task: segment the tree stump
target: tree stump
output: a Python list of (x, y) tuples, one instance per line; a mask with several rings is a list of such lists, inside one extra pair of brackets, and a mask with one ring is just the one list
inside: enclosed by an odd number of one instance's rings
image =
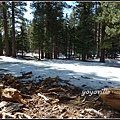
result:
[(120, 88), (108, 88), (108, 90), (107, 88), (108, 92), (99, 94), (99, 96), (103, 99), (104, 103), (108, 105), (113, 107), (114, 108), (118, 110), (120, 110)]

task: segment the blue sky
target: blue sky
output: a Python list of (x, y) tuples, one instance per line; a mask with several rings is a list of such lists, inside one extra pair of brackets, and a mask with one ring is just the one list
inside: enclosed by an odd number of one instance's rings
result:
[[(30, 8), (30, 3), (33, 1), (26, 1), (28, 5), (26, 6), (27, 10), (27, 12), (25, 14), (25, 18), (30, 19), (28, 20), (32, 20), (33, 16), (34, 15), (30, 14), (32, 11)], [(71, 12), (71, 9), (66, 9), (65, 8), (64, 13), (68, 13), (68, 16)], [(67, 1), (66, 0), (67, 4), (71, 5), (75, 5), (72, 3), (76, 1)]]

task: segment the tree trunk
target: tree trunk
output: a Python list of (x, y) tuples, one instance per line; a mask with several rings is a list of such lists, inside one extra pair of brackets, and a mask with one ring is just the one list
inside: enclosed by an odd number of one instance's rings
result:
[(44, 57), (44, 53), (42, 49), (41, 50), (41, 59), (45, 58)]
[(105, 58), (104, 57), (105, 53), (105, 49), (103, 48), (101, 48), (101, 51), (100, 62), (105, 63)]
[(15, 22), (14, 9), (15, 5), (13, 1), (12, 4), (12, 57), (16, 57), (16, 53), (15, 44)]
[[(45, 25), (46, 29), (47, 42), (48, 40), (49, 42), (51, 38), (50, 37), (50, 33), (49, 35), (50, 31), (50, 27), (49, 29), (51, 22), (50, 24), (50, 19), (51, 9), (52, 7), (50, 2), (45, 2), (46, 4), (46, 11), (47, 9), (46, 14), (46, 27)], [(49, 59), (51, 58), (51, 57), (50, 53), (51, 55), (50, 51), (51, 53), (49, 46), (47, 49), (47, 53), (45, 53), (45, 57)], [(48, 44), (46, 45), (50, 46), (50, 43), (48, 42)]]
[(38, 59), (39, 61), (41, 57), (40, 54), (40, 45), (38, 49), (38, 53), (39, 55)]
[(79, 54), (79, 61), (81, 57), (80, 54), (79, 52)]
[(22, 59), (24, 55), (23, 48), (23, 44), (22, 46)]
[(57, 59), (57, 53), (56, 44), (54, 44), (54, 59)]
[(47, 58), (50, 59), (50, 53), (48, 51)]
[(98, 23), (98, 35), (97, 48), (97, 58), (101, 57), (100, 56), (100, 23)]
[(0, 56), (4, 55), (3, 54), (3, 48), (2, 39), (2, 35), (0, 31)]
[[(75, 51), (75, 40), (74, 43), (74, 48), (73, 46), (74, 56), (76, 54)], [(75, 38), (74, 37), (74, 39), (75, 39)], [(75, 58), (76, 58), (76, 57), (75, 56)]]
[(82, 61), (85, 61), (86, 60), (86, 56), (85, 53), (82, 53)]
[(5, 53), (6, 51), (5, 55), (7, 56), (10, 56), (9, 46), (8, 35), (8, 31), (7, 18), (7, 13), (6, 2), (2, 2), (3, 8), (3, 15), (4, 21), (4, 25), (5, 39)]
[[(97, 26), (97, 32), (96, 30), (97, 34), (97, 58), (101, 57), (100, 56), (100, 23), (98, 21)], [(97, 6), (102, 4), (100, 2), (96, 2), (96, 15), (98, 13), (97, 9), (98, 11), (98, 7)]]
[(22, 47), (21, 45), (22, 53), (22, 59), (24, 55), (23, 47), (24, 49), (24, 47), (23, 43), (24, 45), (23, 40), (24, 42), (23, 37), (23, 28), (21, 26), (21, 29), (22, 33), (21, 31), (22, 37)]
[[(86, 40), (85, 35), (86, 33), (84, 31), (83, 38), (83, 42), (82, 55), (82, 61), (85, 61), (86, 60), (86, 56), (85, 51), (86, 51), (84, 45), (85, 47), (85, 38)], [(86, 14), (86, 3), (84, 1), (84, 14)], [(83, 24), (84, 28), (86, 26), (86, 22), (84, 20)], [(85, 17), (84, 15), (84, 19), (87, 19)]]
[(48, 58), (48, 53), (45, 53), (45, 58)]
[[(102, 44), (103, 45), (104, 41), (105, 33), (105, 25), (106, 24), (102, 23), (102, 31), (101, 42), (101, 46)], [(101, 51), (100, 62), (104, 63), (105, 61), (105, 57), (104, 59), (105, 53), (105, 48), (104, 50), (103, 46), (101, 47)]]
[(70, 59), (70, 57), (72, 54), (72, 42), (71, 38), (71, 34), (70, 32), (69, 39), (69, 48), (68, 59)]
[(13, 1), (12, 4), (12, 37), (13, 35), (12, 40), (12, 57), (16, 57), (16, 53), (15, 40), (15, 21), (14, 12), (14, 8), (15, 6)]
[(49, 52), (49, 59), (52, 59), (52, 52)]

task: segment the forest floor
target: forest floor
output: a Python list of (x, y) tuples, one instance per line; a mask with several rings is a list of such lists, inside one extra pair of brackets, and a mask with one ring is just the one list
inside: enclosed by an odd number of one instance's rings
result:
[[(38, 76), (39, 80), (35, 81), (31, 79), (33, 75), (34, 75), (32, 71), (28, 72), (21, 72), (21, 75), (14, 76), (9, 73), (4, 73), (7, 67), (9, 68), (9, 67), (6, 62), (6, 67), (1, 66), (0, 71), (3, 71), (0, 75), (0, 93), (1, 97), (0, 106), (0, 118), (120, 118), (120, 112), (116, 109), (105, 104), (99, 95), (98, 91), (102, 91), (102, 89), (100, 88), (93, 90), (92, 88), (91, 90), (94, 94), (90, 94), (89, 88), (87, 93), (87, 89), (83, 89), (86, 85), (84, 84), (80, 87), (76, 86), (69, 81), (70, 80), (65, 80), (60, 77), (56, 75), (56, 77), (49, 77), (41, 78), (41, 76)], [(80, 78), (90, 80), (88, 79), (83, 76)], [(14, 63), (12, 66), (15, 66), (15, 61)]]
[[(29, 79), (29, 75), (14, 77), (10, 75), (1, 75), (2, 79), (1, 83), (3, 84), (3, 94), (1, 97), (0, 107), (1, 111), (4, 111), (3, 113), (1, 112), (1, 118), (120, 118), (120, 111), (117, 110), (105, 104), (101, 98), (100, 99), (99, 94), (94, 94), (90, 96), (90, 94), (87, 94), (83, 95), (82, 93), (82, 89), (79, 88), (59, 78), (47, 78), (36, 83), (36, 84), (31, 81), (32, 80), (28, 81), (21, 82), (22, 78), (24, 78)], [(18, 97), (14, 90), (19, 91), (19, 95)], [(64, 85), (59, 84), (62, 83), (64, 83)], [(5, 89), (7, 89), (7, 92), (5, 92)]]

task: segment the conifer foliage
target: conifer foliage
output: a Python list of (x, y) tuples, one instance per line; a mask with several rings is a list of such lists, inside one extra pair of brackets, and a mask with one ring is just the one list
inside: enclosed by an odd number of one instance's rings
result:
[[(37, 52), (39, 56), (37, 60), (41, 60), (43, 58), (53, 59), (57, 59), (61, 54), (65, 55), (66, 59), (70, 59), (74, 57), (80, 59), (85, 62), (89, 58), (96, 57), (100, 58), (100, 62), (105, 62), (105, 57), (115, 58), (116, 54), (120, 54), (120, 9), (119, 11), (120, 6), (120, 2), (73, 2), (75, 3), (74, 7), (67, 4), (67, 2), (46, 2), (32, 1), (30, 5), (31, 11), (32, 9), (33, 19), (30, 21), (23, 17), (26, 11), (26, 7), (27, 3), (25, 2), (1, 2), (0, 5), (0, 45), (0, 55), (3, 55), (3, 50), (6, 56), (11, 56), (16, 57), (17, 53), (20, 52), (23, 58), (26, 52)], [(64, 9), (72, 9), (70, 15), (64, 13)]]

